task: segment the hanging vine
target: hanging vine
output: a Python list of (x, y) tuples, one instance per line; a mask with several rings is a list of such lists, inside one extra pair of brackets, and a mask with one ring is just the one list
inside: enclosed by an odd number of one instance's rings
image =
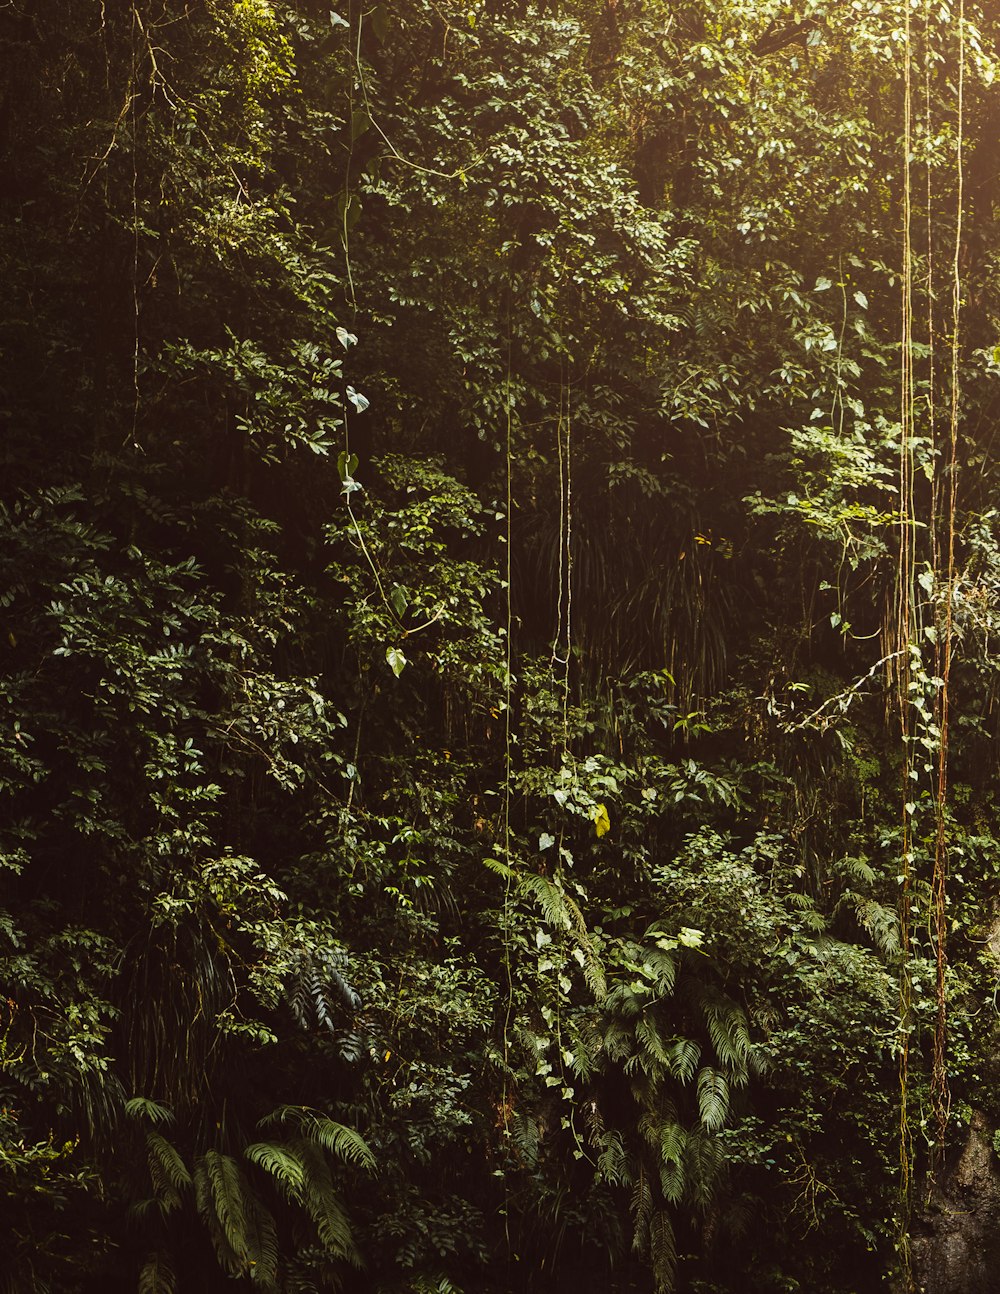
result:
[(901, 327), (900, 350), (899, 529), (895, 595), (895, 621), (888, 650), (895, 648), (896, 700), (901, 743), (903, 800), (900, 829), (901, 881), (899, 900), (900, 946), (899, 1002), (899, 1156), (900, 1190), (897, 1244), (905, 1287), (912, 1290), (910, 1243), (913, 1147), (910, 1120), (910, 1051), (912, 1031), (912, 866), (913, 862), (911, 781), (913, 776), (911, 687), (916, 634), (914, 584), (916, 534), (913, 491), (914, 391), (911, 156), (912, 152), (912, 90), (911, 81), (912, 31), (909, 1), (903, 0), (904, 43), (903, 78)]
[[(900, 1124), (899, 1129), (900, 1195), (897, 1242), (905, 1289), (915, 1290), (910, 1251), (910, 1225), (913, 1206), (912, 1051), (917, 1025), (913, 1005), (915, 823), (922, 800), (933, 805), (932, 852), (927, 928), (933, 956), (935, 993), (930, 1082), (930, 1101), (933, 1130), (929, 1138), (930, 1181), (944, 1166), (950, 1105), (947, 1050), (948, 1017), (947, 984), (948, 769), (951, 672), (954, 652), (954, 601), (956, 568), (958, 447), (960, 406), (961, 276), (966, 40), (964, 6), (957, 11), (957, 66), (955, 116), (955, 201), (950, 269), (950, 364), (947, 412), (938, 417), (935, 359), (935, 261), (937, 206), (933, 176), (932, 16), (925, 9), (922, 32), (926, 250), (922, 285), (926, 298), (926, 364), (920, 408), (926, 408), (926, 453), (932, 479), (925, 513), (915, 487), (919, 441), (916, 362), (920, 349), (915, 340), (915, 273), (913, 169), (915, 152), (913, 70), (918, 50), (909, 3), (903, 5), (903, 133), (899, 500), (899, 537), (895, 593), (894, 643), (900, 653), (896, 684), (897, 713), (902, 746), (902, 782), (899, 1013)], [(925, 639), (934, 646), (930, 672), (921, 663)], [(935, 428), (940, 421), (947, 425), (946, 443), (939, 447)], [(918, 790), (922, 775), (931, 777), (931, 787), (922, 797)], [(918, 550), (920, 530), (927, 532), (926, 558)]]
[(956, 98), (955, 157), (956, 170), (954, 236), (951, 270), (950, 396), (948, 413), (947, 478), (944, 507), (946, 553), (943, 574), (944, 606), (937, 634), (939, 736), (935, 809), (936, 824), (932, 892), (934, 927), (936, 1003), (932, 1080), (932, 1101), (935, 1119), (934, 1167), (943, 1164), (950, 1104), (947, 1068), (947, 1018), (946, 975), (947, 971), (948, 777), (950, 686), (953, 653), (956, 556), (958, 451), (960, 394), (961, 253), (962, 249), (964, 184), (963, 180), (965, 45), (964, 0), (958, 0), (958, 64)]

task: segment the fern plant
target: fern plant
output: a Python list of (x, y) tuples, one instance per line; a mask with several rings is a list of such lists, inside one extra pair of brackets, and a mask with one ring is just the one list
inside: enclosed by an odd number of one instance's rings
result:
[(283, 1239), (282, 1203), (309, 1217), (323, 1261), (361, 1266), (362, 1260), (331, 1169), (331, 1160), (369, 1172), (376, 1168), (373, 1153), (358, 1132), (308, 1107), (280, 1106), (260, 1124), (290, 1131), (283, 1139), (249, 1143), (238, 1156), (211, 1146), (195, 1156), (190, 1170), (180, 1150), (159, 1129), (174, 1122), (169, 1108), (140, 1096), (127, 1102), (127, 1113), (154, 1126), (144, 1129), (152, 1197), (138, 1202), (133, 1213), (142, 1220), (156, 1206), (158, 1247), (150, 1250), (140, 1270), (140, 1288), (152, 1294), (172, 1294), (177, 1285), (178, 1256), (169, 1250), (178, 1233), (164, 1225), (170, 1216), (192, 1204), (204, 1226), (219, 1266), (231, 1277), (247, 1277), (264, 1289), (281, 1290), (289, 1254)]
[[(605, 1005), (603, 1028), (604, 1082), (596, 1082), (597, 1101), (608, 1105), (607, 1114), (591, 1126), (597, 1175), (612, 1187), (630, 1190), (634, 1251), (647, 1255), (659, 1292), (674, 1288), (677, 1264), (674, 1221), (681, 1207), (705, 1219), (712, 1207), (724, 1178), (726, 1157), (719, 1135), (733, 1118), (733, 1092), (744, 1087), (761, 1065), (743, 1008), (703, 978), (712, 968), (697, 963), (697, 931), (683, 930), (680, 937), (667, 935), (658, 921), (640, 942), (622, 941), (614, 951), (615, 975)], [(612, 1118), (611, 1093), (621, 1088), (609, 1082), (617, 1069), (626, 1081), (629, 1116)]]

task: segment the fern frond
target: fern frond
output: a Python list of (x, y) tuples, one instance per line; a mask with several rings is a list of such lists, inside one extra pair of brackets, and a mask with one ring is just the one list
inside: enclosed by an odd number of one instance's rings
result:
[(584, 957), (583, 973), (584, 981), (597, 1002), (603, 1002), (607, 995), (607, 980), (603, 964), (589, 939), (583, 947)]
[(344, 1162), (356, 1164), (370, 1172), (374, 1172), (376, 1168), (375, 1156), (366, 1142), (357, 1131), (323, 1116), (316, 1114), (302, 1124), (302, 1131), (318, 1144)]
[(659, 1116), (656, 1112), (647, 1109), (640, 1115), (637, 1125), (637, 1130), (650, 1147), (654, 1148), (658, 1147), (660, 1140), (661, 1121)]
[[(631, 984), (624, 982), (620, 982), (610, 991), (605, 1005), (608, 1012), (628, 1019), (633, 1018), (640, 1013), (648, 1002), (648, 998), (645, 994), (641, 995), (635, 992)], [(624, 951), (627, 957), (634, 947), (626, 945)]]
[(162, 1136), (154, 1131), (150, 1131), (145, 1135), (149, 1154), (150, 1169), (155, 1181), (157, 1174), (178, 1192), (191, 1186), (192, 1177), (180, 1154), (175, 1147)]
[(602, 1112), (597, 1102), (592, 1100), (586, 1103), (584, 1107), (584, 1119), (590, 1144), (598, 1150), (604, 1146), (609, 1135)]
[(515, 878), (515, 874), (514, 869), (507, 864), (495, 858), (488, 857), (483, 860), (483, 865), (505, 880), (510, 880)]
[(695, 1129), (690, 1133), (685, 1149), (685, 1162), (688, 1196), (702, 1212), (707, 1212), (714, 1203), (718, 1184), (726, 1164), (726, 1155), (723, 1143), (715, 1136), (700, 1129)]
[(534, 898), (542, 912), (545, 921), (554, 928), (569, 931), (573, 925), (566, 894), (562, 888), (547, 877), (534, 873), (527, 873), (520, 876), (519, 880), (522, 890)]
[(230, 1275), (239, 1275), (243, 1273), (245, 1265), (242, 1259), (234, 1252), (223, 1231), (213, 1203), (211, 1181), (203, 1155), (195, 1164), (192, 1176), (194, 1185), (197, 1210), (208, 1230), (220, 1266)]
[(177, 1294), (176, 1276), (167, 1254), (160, 1249), (148, 1255), (139, 1273), (137, 1294)]
[(315, 1182), (311, 1182), (311, 1190), (307, 1200), (308, 1209), (316, 1227), (318, 1236), (325, 1249), (333, 1256), (347, 1260), (354, 1266), (361, 1267), (360, 1256), (356, 1248), (349, 1222), (334, 1192)]
[(582, 968), (585, 982), (598, 1002), (603, 1002), (607, 995), (606, 977), (603, 965), (592, 941), (581, 909), (574, 899), (563, 890), (563, 897), (571, 919), (571, 925), (578, 947), (583, 958)]
[(246, 1181), (236, 1159), (217, 1151), (208, 1149), (202, 1157), (209, 1188), (211, 1209), (232, 1252), (241, 1263), (254, 1259), (251, 1246), (250, 1192)]
[(124, 1107), (127, 1114), (132, 1117), (146, 1119), (154, 1125), (161, 1125), (171, 1123), (174, 1118), (173, 1112), (167, 1107), (144, 1097), (136, 1096), (126, 1101)]
[(697, 1042), (688, 1039), (678, 1038), (670, 1043), (668, 1049), (668, 1064), (671, 1075), (682, 1082), (688, 1082), (694, 1077), (701, 1055), (701, 1047)]
[(687, 1130), (680, 1124), (674, 1121), (669, 1121), (662, 1124), (659, 1130), (659, 1147), (661, 1158), (664, 1163), (680, 1164), (683, 1160), (684, 1151), (688, 1138)]
[(311, 1028), (310, 1002), (311, 1001), (310, 986), (306, 974), (299, 970), (295, 975), (290, 988), (287, 999), (294, 1018), (300, 1029), (307, 1030)]
[(697, 1090), (700, 1119), (704, 1128), (712, 1133), (723, 1127), (729, 1112), (729, 1085), (723, 1075), (718, 1071), (709, 1067), (704, 1067), (699, 1072), (697, 1082)]
[(677, 961), (676, 956), (673, 952), (660, 949), (644, 950), (643, 959), (645, 968), (651, 975), (659, 993), (666, 995), (672, 992), (676, 981)]
[(276, 1288), (279, 1257), (277, 1231), (273, 1217), (252, 1190), (237, 1160), (218, 1151), (208, 1150), (196, 1163), (193, 1178), (197, 1208), (207, 1225), (221, 1266), (232, 1276), (250, 1276), (256, 1284), (268, 1289)]
[(211, 1192), (206, 1169), (203, 1159), (199, 1158), (195, 1163), (192, 1175), (197, 1213), (206, 1221), (212, 1213), (211, 1204)]
[(343, 973), (348, 961), (342, 950), (326, 948), (308, 953), (300, 952), (285, 991), (285, 998), (299, 1027), (309, 1031), (317, 1025), (336, 1035), (337, 1029), (335, 1018), (338, 1004), (353, 1014), (360, 1006), (360, 998)]
[(729, 1068), (731, 1081), (742, 1086), (748, 1079), (753, 1046), (746, 1017), (743, 1011), (733, 1003), (725, 999), (718, 998), (705, 1004), (705, 1019), (713, 1047), (720, 1062)]
[(274, 1143), (254, 1143), (244, 1148), (244, 1156), (251, 1162), (262, 1168), (276, 1179), (285, 1196), (295, 1201), (301, 1201), (305, 1178), (305, 1168), (301, 1161), (287, 1146)]
[(253, 1283), (269, 1290), (277, 1288), (279, 1257), (277, 1229), (273, 1215), (258, 1201), (254, 1199), (251, 1210), (251, 1243), (250, 1247), (252, 1254), (250, 1273)]
[(650, 1257), (657, 1294), (667, 1294), (674, 1289), (677, 1262), (675, 1237), (673, 1227), (668, 1213), (661, 1209), (654, 1213), (650, 1222)]
[(751, 1197), (743, 1196), (731, 1202), (725, 1212), (722, 1219), (722, 1226), (725, 1233), (737, 1240), (741, 1240), (750, 1234), (751, 1228), (760, 1211), (760, 1200), (754, 1202)]
[(346, 1260), (356, 1267), (361, 1267), (361, 1259), (355, 1245), (350, 1225), (334, 1187), (328, 1165), (319, 1147), (303, 1138), (295, 1142), (295, 1150), (306, 1166), (303, 1202), (315, 1225), (319, 1239), (329, 1255)]
[(614, 1131), (606, 1135), (601, 1153), (597, 1157), (596, 1169), (598, 1178), (616, 1186), (629, 1184), (631, 1177), (628, 1167), (628, 1158), (620, 1132)]
[(900, 935), (898, 913), (872, 899), (857, 898), (855, 904), (855, 914), (860, 924), (871, 937), (879, 951), (887, 958), (894, 957), (900, 951)]
[(586, 1081), (597, 1069), (603, 1059), (601, 1055), (602, 1045), (602, 1036), (598, 1023), (589, 1015), (582, 1023), (582, 1028), (570, 1028), (574, 1058), (570, 1066), (573, 1074)]
[(679, 1163), (661, 1163), (659, 1170), (660, 1183), (663, 1196), (670, 1203), (676, 1205), (681, 1203), (684, 1197), (686, 1184), (686, 1176), (683, 1165)]
[(670, 1058), (668, 1050), (650, 1014), (646, 1013), (637, 1020), (635, 1031), (635, 1036), (642, 1046), (647, 1056), (656, 1061), (658, 1066), (669, 1072)]
[(865, 857), (852, 857), (844, 860), (848, 871), (854, 878), (868, 885), (874, 885), (876, 878), (876, 873)]
[(628, 1077), (634, 1077), (638, 1071), (648, 1074), (645, 1057), (639, 1052), (635, 1052), (627, 1057), (623, 1065), (623, 1073)]
[(617, 1018), (612, 1018), (610, 1022), (605, 1029), (603, 1039), (603, 1048), (609, 1061), (621, 1061), (633, 1053), (634, 1039), (633, 1031)]
[(632, 1247), (636, 1253), (642, 1253), (646, 1248), (653, 1208), (653, 1196), (649, 1180), (642, 1165), (640, 1164), (631, 1199), (631, 1207), (634, 1229)]
[(540, 1134), (538, 1125), (535, 1119), (521, 1114), (516, 1114), (509, 1120), (508, 1125), (513, 1144), (523, 1163), (532, 1168), (537, 1166), (539, 1156), (540, 1140)]
[(263, 1127), (273, 1124), (293, 1124), (300, 1133), (333, 1154), (343, 1162), (355, 1164), (373, 1173), (377, 1166), (374, 1155), (364, 1139), (357, 1131), (332, 1120), (319, 1111), (306, 1106), (285, 1105), (279, 1107), (260, 1121), (258, 1126)]

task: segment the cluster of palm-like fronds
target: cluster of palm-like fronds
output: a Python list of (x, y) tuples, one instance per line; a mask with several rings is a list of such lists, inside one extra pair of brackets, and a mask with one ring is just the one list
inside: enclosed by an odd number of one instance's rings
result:
[(158, 1129), (174, 1122), (171, 1110), (146, 1098), (136, 1097), (126, 1104), (127, 1113), (144, 1122), (151, 1195), (134, 1203), (133, 1212), (139, 1219), (158, 1214), (160, 1242), (150, 1251), (141, 1269), (140, 1294), (175, 1294), (179, 1287), (176, 1273), (183, 1259), (169, 1243), (171, 1234), (165, 1224), (170, 1215), (193, 1207), (205, 1228), (220, 1266), (232, 1276), (249, 1276), (264, 1289), (278, 1289), (283, 1249), (279, 1242), (283, 1203), (309, 1218), (324, 1258), (359, 1266), (361, 1261), (346, 1212), (334, 1181), (330, 1159), (373, 1172), (376, 1160), (359, 1133), (308, 1107), (281, 1107), (261, 1121), (261, 1126), (287, 1130), (281, 1139), (251, 1142), (237, 1156), (211, 1146), (194, 1155), (189, 1165), (181, 1151)]

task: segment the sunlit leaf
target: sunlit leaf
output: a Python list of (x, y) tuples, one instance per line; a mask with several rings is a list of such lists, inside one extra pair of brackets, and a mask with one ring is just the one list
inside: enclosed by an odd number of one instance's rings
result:
[(401, 649), (393, 646), (386, 649), (385, 658), (396, 677), (399, 678), (403, 671), (407, 663), (407, 659)]

